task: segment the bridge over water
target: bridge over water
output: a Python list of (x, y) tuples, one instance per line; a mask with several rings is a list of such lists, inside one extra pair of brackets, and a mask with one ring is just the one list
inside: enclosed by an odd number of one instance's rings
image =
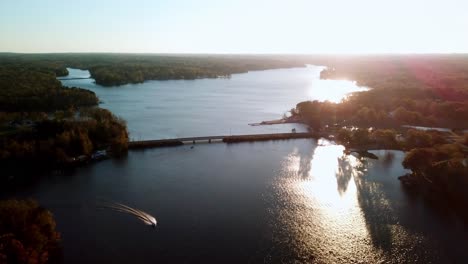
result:
[(130, 141), (128, 145), (129, 149), (160, 147), (177, 146), (187, 144), (205, 143), (220, 142), (228, 143), (247, 142), (259, 141), (278, 140), (296, 139), (305, 138), (319, 138), (324, 136), (317, 133), (275, 133), (273, 134), (257, 134), (235, 135), (204, 136), (202, 137), (188, 137), (180, 138), (164, 139), (152, 140), (134, 141)]
[(72, 77), (68, 78), (64, 77), (66, 78), (56, 78), (61, 81), (72, 80), (88, 79), (93, 79), (90, 77)]

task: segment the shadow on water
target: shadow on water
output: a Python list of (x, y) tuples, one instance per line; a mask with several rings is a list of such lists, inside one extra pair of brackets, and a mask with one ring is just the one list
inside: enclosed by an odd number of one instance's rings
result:
[(386, 194), (378, 183), (369, 181), (364, 177), (355, 177), (354, 179), (357, 191), (357, 198), (360, 208), (361, 208), (372, 243), (377, 248), (383, 250), (386, 252), (390, 252), (392, 248), (393, 235), (390, 227), (396, 223), (396, 222), (393, 216), (392, 207), (391, 203)]
[(338, 169), (335, 176), (336, 176), (337, 184), (337, 189), (340, 194), (340, 195), (346, 192), (350, 181), (355, 173), (356, 168), (350, 163), (348, 158), (346, 158), (348, 157), (344, 155), (338, 158)]
[[(361, 170), (366, 171), (362, 175), (354, 178), (358, 203), (361, 209), (372, 244), (376, 249), (381, 250), (390, 256), (404, 248), (405, 252), (399, 256), (401, 261), (426, 262), (437, 263), (456, 262), (467, 259), (468, 255), (465, 250), (468, 245), (466, 238), (467, 228), (460, 224), (460, 220), (435, 208), (421, 199), (407, 193), (400, 184), (395, 174), (402, 174), (401, 159), (404, 154), (392, 151), (385, 151), (381, 156), (381, 161), (361, 160)], [(395, 157), (401, 154), (400, 158)]]
[(308, 179), (311, 168), (311, 161), (313, 157), (314, 152), (317, 146), (315, 146), (311, 149), (303, 148), (298, 149), (297, 154), (299, 158), (299, 164), (297, 172), (297, 175), (303, 180)]
[[(338, 191), (341, 195), (345, 193), (351, 180), (354, 180), (358, 204), (363, 214), (370, 237), (372, 243), (375, 248), (387, 252), (391, 252), (393, 238), (390, 226), (395, 223), (390, 202), (386, 194), (378, 183), (367, 180), (366, 170), (368, 172), (369, 162), (367, 158), (362, 158), (358, 159), (344, 155), (338, 158), (338, 167), (336, 175)], [(393, 160), (391, 159), (389, 163), (387, 159), (385, 168), (391, 167)], [(351, 162), (352, 159), (357, 162)]]
[[(430, 207), (422, 200), (407, 194), (401, 186), (397, 178), (407, 171), (400, 165), (405, 153), (397, 151), (375, 151), (380, 159), (376, 160), (343, 155), (339, 146), (318, 146), (298, 147), (284, 161), (284, 171), (275, 188), (275, 197), (267, 199), (278, 201), (272, 208), (273, 218), (280, 219), (281, 227), (275, 226), (274, 245), (267, 254), (262, 254), (267, 262), (294, 260), (301, 262), (313, 261), (324, 262), (343, 262), (361, 260), (371, 263), (377, 262), (394, 263), (457, 263), (468, 258), (468, 253), (464, 250), (468, 247), (467, 230), (454, 219), (440, 211)], [(272, 221), (276, 226), (278, 221)]]
[[(390, 226), (394, 223), (392, 215), (390, 202), (386, 194), (378, 183), (368, 180), (365, 174), (368, 169), (369, 163), (368, 159), (364, 158), (357, 159), (352, 156), (344, 155), (338, 158), (338, 166), (336, 174), (337, 186), (338, 192), (342, 195), (346, 193), (349, 183), (353, 179), (356, 186), (356, 193), (359, 206), (363, 213), (366, 224), (373, 246), (379, 249), (387, 252), (391, 250), (393, 238)], [(388, 167), (392, 165), (393, 159), (385, 165)]]
[(387, 170), (391, 168), (395, 159), (395, 155), (394, 153), (389, 151), (388, 153), (387, 151), (382, 159), (382, 163), (381, 163), (383, 168)]

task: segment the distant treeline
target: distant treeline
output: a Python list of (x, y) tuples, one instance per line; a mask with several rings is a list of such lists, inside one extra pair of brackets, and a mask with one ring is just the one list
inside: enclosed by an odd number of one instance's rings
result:
[(96, 95), (92, 92), (84, 89), (76, 88), (64, 88), (56, 78), (54, 73), (43, 70), (28, 69), (15, 65), (8, 66), (0, 65), (0, 111), (15, 112), (21, 112), (42, 111), (46, 112), (58, 110), (66, 110), (72, 108), (97, 105), (98, 101)]
[(64, 76), (68, 74), (66, 67), (85, 69), (89, 70), (96, 83), (105, 86), (121, 85), (129, 83), (139, 83), (149, 80), (191, 79), (204, 78), (216, 78), (220, 76), (229, 76), (236, 73), (243, 73), (249, 71), (281, 68), (300, 67), (304, 66), (304, 61), (291, 57), (282, 56), (212, 55), (174, 55), (138, 54), (0, 54), (0, 59), (4, 64), (19, 66), (30, 70), (52, 72), (59, 76)]
[(319, 60), (328, 67), (321, 72), (321, 79), (342, 79), (355, 80), (360, 85), (372, 88), (368, 91), (354, 93), (346, 100), (338, 104), (326, 102), (305, 102), (298, 104), (295, 110), (302, 113), (314, 127), (334, 123), (350, 125), (381, 127), (393, 127), (403, 125), (435, 126), (457, 128), (468, 128), (468, 55), (427, 55), (381, 56), (345, 56), (338, 58), (331, 58)]

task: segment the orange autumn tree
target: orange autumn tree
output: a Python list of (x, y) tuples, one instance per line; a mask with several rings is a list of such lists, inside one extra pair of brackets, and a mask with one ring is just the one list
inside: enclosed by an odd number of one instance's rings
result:
[(56, 225), (51, 212), (41, 207), (34, 200), (4, 200), (0, 202), (0, 263), (48, 263), (51, 258), (58, 249), (60, 236), (55, 229)]

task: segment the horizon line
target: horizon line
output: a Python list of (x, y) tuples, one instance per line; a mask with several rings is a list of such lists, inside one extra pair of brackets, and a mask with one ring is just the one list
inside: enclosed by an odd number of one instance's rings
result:
[(256, 53), (252, 52), (240, 53), (235, 52), (231, 53), (213, 52), (214, 53), (180, 52), (126, 52), (104, 51), (90, 51), (56, 52), (20, 52), (0, 51), (0, 54), (36, 55), (59, 54), (114, 54), (137, 55), (218, 55), (231, 56), (235, 55), (244, 56), (270, 56), (274, 55), (279, 56), (356, 56), (389, 55), (468, 55), (468, 52), (382, 52), (360, 53), (339, 53), (341, 52), (333, 53)]

